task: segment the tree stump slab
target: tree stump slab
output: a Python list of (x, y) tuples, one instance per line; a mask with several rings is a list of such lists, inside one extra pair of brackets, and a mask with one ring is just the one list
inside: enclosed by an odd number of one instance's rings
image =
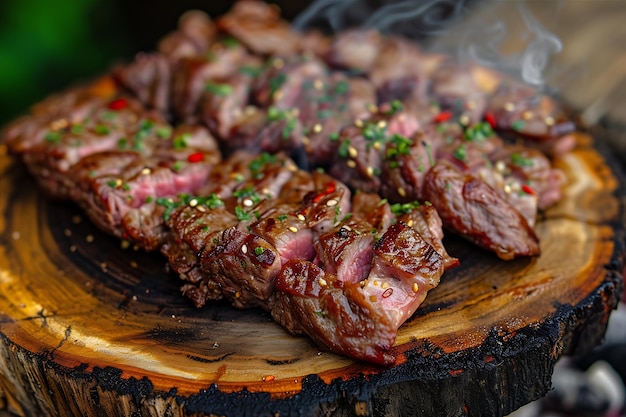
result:
[(624, 253), (624, 193), (621, 180), (609, 160), (585, 135), (580, 135), (578, 149), (556, 162), (569, 176), (564, 200), (546, 212), (536, 226), (542, 249), (540, 257), (505, 262), (456, 238), (445, 238), (450, 253), (461, 259), (461, 266), (445, 273), (439, 285), (410, 320), (400, 328), (394, 350), (398, 359), (392, 367), (379, 367), (321, 351), (305, 337), (291, 337), (265, 313), (259, 310), (238, 311), (221, 302), (196, 310), (179, 292), (180, 281), (164, 271), (164, 257), (135, 250), (100, 232), (72, 205), (46, 201), (22, 166), (0, 151), (0, 396), (6, 409), (20, 416), (366, 416), (502, 416), (543, 395), (550, 389), (553, 366), (560, 355), (585, 353), (603, 341), (607, 321), (622, 292), (622, 264)]

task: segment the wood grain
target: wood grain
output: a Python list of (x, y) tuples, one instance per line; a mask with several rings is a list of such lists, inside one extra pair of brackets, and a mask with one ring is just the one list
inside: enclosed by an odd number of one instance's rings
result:
[(238, 311), (221, 302), (196, 310), (179, 293), (177, 279), (164, 272), (164, 259), (159, 255), (139, 252), (96, 230), (73, 205), (47, 202), (23, 168), (7, 155), (0, 155), (0, 392), (9, 410), (21, 416), (202, 415), (443, 415), (505, 415), (548, 391), (553, 365), (560, 355), (587, 351), (602, 340), (609, 313), (615, 307), (621, 291), (621, 271), (624, 248), (623, 212), (620, 185), (604, 157), (581, 135), (579, 148), (556, 163), (566, 171), (569, 180), (564, 201), (547, 211), (536, 227), (543, 248), (541, 257), (504, 262), (455, 238), (447, 238), (448, 251), (461, 259), (462, 266), (447, 272), (416, 314), (399, 331), (396, 344), (397, 364), (387, 368), (361, 363), (320, 350), (303, 337), (291, 337), (260, 310)]

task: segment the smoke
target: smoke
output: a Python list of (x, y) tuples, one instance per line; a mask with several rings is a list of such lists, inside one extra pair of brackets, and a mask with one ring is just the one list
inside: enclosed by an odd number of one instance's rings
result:
[(439, 33), (469, 9), (468, 4), (476, 0), (381, 0), (377, 2), (373, 0), (316, 0), (294, 20), (294, 25), (299, 31), (311, 27), (328, 27), (332, 33), (355, 26), (378, 30), (382, 33), (387, 34), (401, 35), (416, 39), (435, 35)]
[(548, 66), (549, 61), (552, 55), (561, 52), (562, 48), (562, 43), (555, 35), (545, 29), (534, 17), (522, 3), (519, 3), (518, 8), (523, 19), (529, 31), (534, 34), (534, 38), (528, 45), (522, 54), (521, 59), (521, 75), (523, 80), (531, 85), (540, 86), (545, 83), (544, 74)]
[[(557, 69), (552, 63), (552, 58), (564, 49), (562, 43), (558, 37), (543, 26), (530, 10), (527, 3), (522, 0), (514, 2), (503, 0), (488, 2), (488, 6), (474, 12), (471, 19), (433, 42), (431, 49), (441, 52), (454, 53), (461, 62), (472, 62), (504, 72), (516, 77), (528, 84), (540, 88), (546, 87), (550, 73), (556, 73)], [(558, 9), (553, 10), (548, 7), (560, 6), (561, 1), (536, 3), (541, 6), (543, 13), (554, 17), (558, 16)], [(515, 4), (516, 13), (510, 11)]]
[[(546, 85), (548, 72), (553, 71), (552, 58), (562, 50), (563, 46), (558, 37), (543, 26), (533, 14), (524, 0), (495, 0), (489, 1), (459, 0), (316, 0), (295, 19), (294, 24), (297, 29), (302, 30), (312, 27), (327, 28), (333, 33), (354, 26), (376, 29), (385, 34), (402, 35), (422, 42), (424, 49), (455, 55), (461, 63), (474, 62), (512, 75), (531, 85), (540, 88)], [(563, 0), (553, 2), (539, 2), (532, 4), (541, 6), (554, 19)], [(548, 10), (556, 6), (557, 10)]]
[[(313, 26), (323, 25), (324, 21), (330, 28), (332, 32), (337, 32), (350, 26), (347, 10), (355, 3), (361, 3), (361, 0), (316, 0), (295, 19), (293, 23), (294, 27), (298, 30), (303, 30)], [(362, 8), (357, 5), (356, 9)]]

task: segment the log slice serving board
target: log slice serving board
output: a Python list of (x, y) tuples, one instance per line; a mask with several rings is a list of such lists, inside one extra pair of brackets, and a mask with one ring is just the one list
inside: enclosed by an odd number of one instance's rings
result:
[(165, 258), (124, 247), (120, 242), (98, 231), (73, 205), (46, 201), (22, 166), (4, 152), (0, 152), (0, 395), (7, 410), (22, 416), (194, 416), (198, 415), (259, 416), (362, 416), (366, 415), (447, 416), (495, 416), (507, 414), (550, 390), (553, 366), (560, 355), (585, 353), (602, 341), (610, 313), (616, 306), (621, 293), (624, 246), (623, 189), (607, 158), (593, 146), (589, 137), (580, 134), (577, 149), (555, 163), (566, 172), (568, 180), (563, 201), (546, 212), (536, 226), (542, 249), (540, 257), (505, 262), (456, 238), (447, 238), (448, 251), (461, 259), (461, 266), (445, 273), (439, 285), (411, 319), (400, 328), (394, 350), (398, 359), (392, 367), (380, 367), (321, 351), (305, 337), (291, 337), (265, 313), (258, 310), (238, 311), (221, 302), (196, 310), (179, 292), (179, 280), (164, 271)]

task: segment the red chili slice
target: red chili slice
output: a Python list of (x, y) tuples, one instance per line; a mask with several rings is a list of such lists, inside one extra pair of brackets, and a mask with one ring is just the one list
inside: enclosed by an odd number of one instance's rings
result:
[(522, 184), (521, 189), (521, 190), (527, 194), (531, 195), (535, 195), (535, 191), (529, 186), (526, 184)]
[(490, 125), (491, 127), (495, 129), (497, 125), (497, 122), (495, 116), (492, 112), (486, 112), (484, 116), (485, 121), (487, 121)]
[(200, 162), (204, 160), (204, 156), (203, 153), (199, 152), (195, 152), (197, 153), (190, 154), (187, 158), (188, 162), (195, 163)]
[(447, 121), (451, 119), (452, 117), (452, 112), (448, 111), (442, 111), (433, 118), (433, 122), (436, 123), (442, 123)]
[(128, 102), (126, 99), (122, 98), (118, 98), (118, 99), (111, 101), (108, 105), (109, 109), (116, 111), (118, 111), (128, 107)]

